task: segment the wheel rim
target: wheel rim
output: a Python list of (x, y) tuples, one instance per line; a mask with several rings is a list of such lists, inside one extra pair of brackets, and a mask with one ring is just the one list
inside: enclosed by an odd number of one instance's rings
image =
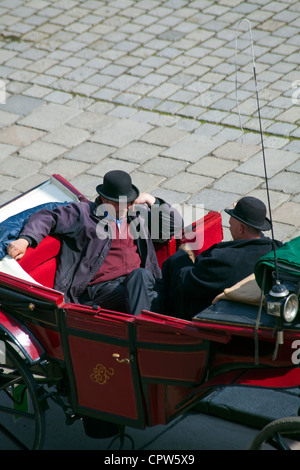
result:
[(299, 440), (300, 432), (300, 418), (296, 416), (292, 416), (290, 417), (282, 418), (275, 420), (271, 422), (262, 429), (253, 440), (249, 448), (251, 450), (257, 450), (261, 449), (263, 445), (267, 443), (276, 449), (281, 450), (290, 450), (289, 439), (293, 439), (295, 436), (297, 440)]
[(44, 413), (39, 395), (39, 388), (30, 369), (16, 351), (9, 344), (5, 343), (5, 356), (1, 355), (0, 368), (0, 432), (1, 436), (0, 443), (0, 449), (28, 449), (32, 450), (41, 448), (43, 442), (45, 426)]

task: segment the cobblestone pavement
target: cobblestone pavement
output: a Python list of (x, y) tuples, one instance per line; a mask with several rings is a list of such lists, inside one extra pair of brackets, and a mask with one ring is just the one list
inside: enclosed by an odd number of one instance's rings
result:
[[(95, 197), (95, 187), (106, 171), (115, 168), (129, 171), (136, 185), (171, 202), (191, 206), (203, 204), (206, 212), (213, 210), (221, 211), (225, 228), (224, 239), (229, 239), (228, 216), (223, 211), (243, 195), (255, 195), (267, 202), (254, 80), (249, 24), (252, 34), (275, 236), (284, 241), (299, 235), (300, 219), (299, 151), (300, 147), (300, 3), (296, 0), (222, 0), (218, 1), (150, 0), (0, 0), (0, 205), (47, 179), (53, 173), (60, 173), (89, 198)], [(239, 114), (236, 97), (236, 88), (239, 102)]]
[[(192, 206), (203, 204), (205, 211), (213, 210), (222, 211), (224, 225), (228, 228), (228, 219), (223, 211), (241, 196), (248, 194), (255, 195), (267, 201), (260, 138), (251, 49), (250, 23), (253, 43), (275, 236), (284, 240), (298, 235), (300, 222), (299, 154), (300, 140), (300, 6), (298, 0), (250, 0), (193, 1), (175, 0), (110, 1), (90, 0), (0, 0), (0, 98), (0, 155), (1, 167), (0, 204), (47, 179), (53, 172), (63, 175), (88, 197), (94, 197), (96, 185), (107, 170), (117, 168), (129, 171), (135, 183), (142, 189), (164, 197), (170, 202)], [(225, 227), (225, 239), (230, 235)]]
[[(129, 0), (102, 1), (98, 0), (0, 0), (0, 79), (2, 104), (0, 108), (0, 151), (1, 171), (0, 204), (43, 181), (53, 173), (61, 173), (89, 198), (95, 195), (94, 188), (107, 170), (117, 168), (129, 171), (135, 183), (143, 190), (150, 191), (174, 203), (192, 205), (203, 204), (206, 211), (213, 210), (222, 211), (224, 225), (228, 227), (228, 219), (222, 210), (247, 193), (266, 199), (266, 194), (251, 50), (250, 22), (254, 51), (275, 237), (285, 240), (298, 235), (300, 222), (299, 160), (300, 138), (300, 59), (299, 46), (300, 6), (297, 0), (266, 1), (260, 0), (183, 1)], [(225, 228), (225, 240), (230, 233)]]

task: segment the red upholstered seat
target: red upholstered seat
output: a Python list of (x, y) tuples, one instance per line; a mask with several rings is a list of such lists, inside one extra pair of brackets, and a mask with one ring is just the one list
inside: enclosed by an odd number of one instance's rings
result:
[(221, 242), (223, 239), (223, 235), (222, 218), (220, 212), (211, 211), (206, 215), (202, 218), (192, 224), (193, 232), (195, 236), (191, 238), (190, 236), (182, 238), (181, 243), (188, 243), (192, 245), (192, 248), (196, 256), (203, 251), (209, 248), (214, 244)]
[(186, 243), (190, 244), (196, 256), (203, 251), (207, 249), (214, 244), (222, 241), (223, 237), (222, 218), (220, 212), (211, 211), (202, 218), (192, 224), (192, 231), (183, 236), (181, 239), (172, 238), (163, 244), (155, 244), (156, 252), (160, 268), (162, 265), (163, 261), (176, 252), (179, 245)]
[[(189, 233), (181, 239), (172, 238), (163, 244), (155, 244), (158, 261), (161, 268), (163, 261), (176, 252), (178, 246), (183, 243), (187, 243), (191, 244), (195, 255), (208, 248), (213, 244), (222, 241), (223, 237), (222, 222), (220, 213), (216, 212), (210, 212), (192, 225), (192, 238)], [(19, 262), (23, 269), (34, 279), (38, 282), (47, 287), (53, 288), (56, 269), (59, 258), (60, 244), (59, 238), (55, 236), (48, 236), (35, 248), (29, 247), (24, 257)]]

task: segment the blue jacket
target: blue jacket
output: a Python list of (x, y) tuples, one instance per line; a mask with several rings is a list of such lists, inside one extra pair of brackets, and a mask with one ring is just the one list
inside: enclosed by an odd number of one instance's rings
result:
[[(62, 242), (59, 265), (56, 272), (54, 288), (64, 293), (66, 302), (79, 303), (79, 299), (88, 285), (100, 268), (110, 249), (112, 241), (109, 235), (109, 222), (107, 217), (99, 212), (97, 204), (92, 202), (80, 202), (58, 207), (53, 210), (42, 210), (32, 215), (19, 235), (29, 240), (30, 244), (34, 246), (40, 243), (44, 237), (51, 233), (60, 236)], [(183, 220), (177, 211), (161, 199), (156, 199), (156, 203), (150, 209), (143, 206), (138, 206), (139, 210), (128, 216), (128, 222), (134, 234), (133, 234), (141, 260), (141, 266), (147, 269), (157, 278), (161, 278), (161, 272), (158, 264), (155, 250), (152, 239), (157, 226), (154, 227), (152, 221), (154, 212), (159, 211), (160, 229), (156, 235), (157, 241), (163, 241), (183, 228)]]
[(50, 203), (46, 203), (23, 211), (14, 215), (0, 223), (0, 260), (7, 254), (7, 247), (11, 241), (16, 240), (19, 236), (19, 235), (25, 224), (31, 215), (40, 210), (44, 208), (51, 210), (63, 204), (69, 204), (67, 203), (52, 202)]

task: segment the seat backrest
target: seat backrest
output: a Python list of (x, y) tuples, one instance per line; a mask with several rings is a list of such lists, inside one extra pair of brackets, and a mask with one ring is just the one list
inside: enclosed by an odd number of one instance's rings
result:
[(58, 262), (61, 243), (57, 236), (47, 236), (36, 248), (29, 247), (27, 250), (25, 255), (19, 262), (20, 266), (34, 279), (41, 284), (47, 287), (53, 288), (56, 269)]
[(190, 231), (184, 230), (182, 239), (173, 237), (163, 244), (156, 243), (155, 246), (157, 256), (160, 267), (162, 267), (163, 262), (170, 256), (175, 253), (179, 245), (187, 243), (191, 246), (196, 256), (203, 251), (207, 249), (214, 244), (223, 241), (223, 235), (222, 218), (220, 212), (211, 211), (202, 218), (192, 224)]
[(209, 248), (214, 244), (221, 242), (223, 239), (223, 235), (222, 218), (220, 212), (211, 211), (202, 218), (192, 224), (192, 231), (194, 234), (194, 236), (189, 236), (192, 234), (188, 234), (181, 239), (180, 243), (187, 243), (191, 245), (194, 252), (196, 256), (203, 251)]
[[(221, 214), (217, 212), (209, 212), (207, 215), (192, 224), (192, 230), (181, 238), (182, 239), (173, 237), (169, 240), (162, 244), (157, 243), (155, 246), (159, 266), (162, 267), (164, 260), (174, 254), (180, 244), (185, 243), (192, 245), (195, 256), (215, 243), (222, 241), (223, 237), (222, 221)], [(47, 287), (53, 288), (56, 269), (58, 264), (61, 242), (57, 236), (48, 236), (35, 248), (29, 247), (25, 255), (19, 262), (20, 266), (38, 282)]]

